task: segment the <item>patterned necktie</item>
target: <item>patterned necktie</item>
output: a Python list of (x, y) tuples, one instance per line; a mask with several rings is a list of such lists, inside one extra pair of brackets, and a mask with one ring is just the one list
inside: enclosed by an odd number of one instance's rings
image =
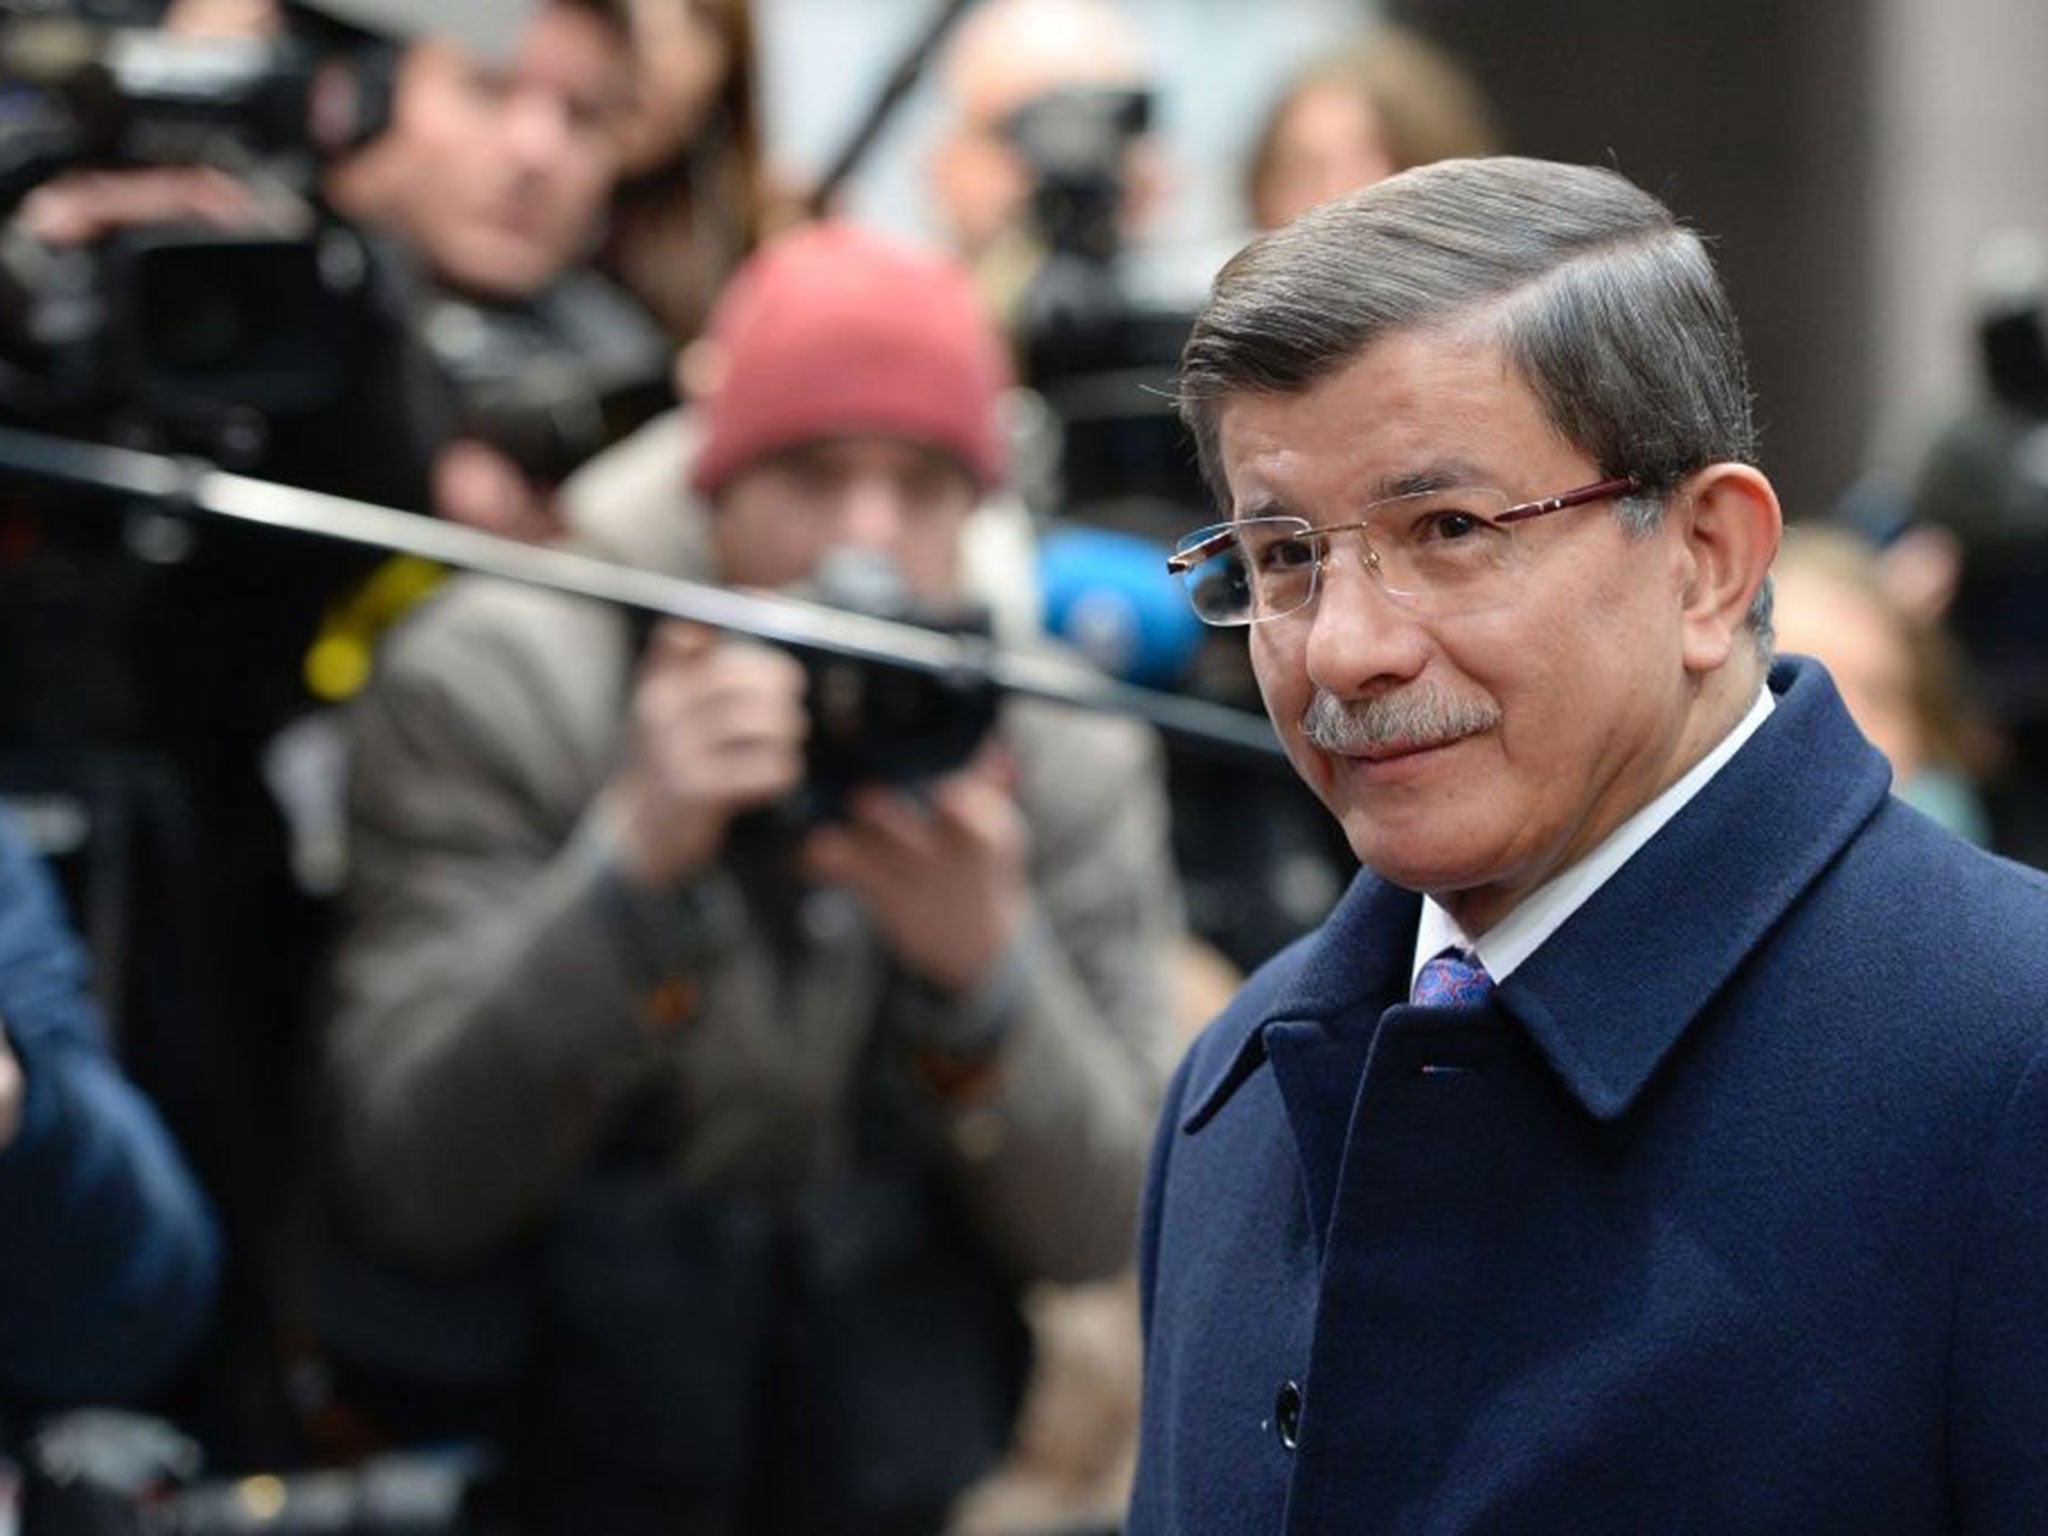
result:
[(1459, 1009), (1483, 1006), (1493, 987), (1493, 981), (1474, 954), (1452, 946), (1425, 962), (1417, 973), (1411, 991), (1410, 1003), (1418, 1006)]

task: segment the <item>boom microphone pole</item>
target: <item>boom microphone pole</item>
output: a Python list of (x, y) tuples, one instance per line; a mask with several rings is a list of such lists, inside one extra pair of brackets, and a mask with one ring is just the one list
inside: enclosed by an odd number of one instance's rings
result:
[(885, 125), (915, 84), (944, 37), (975, 0), (947, 0), (895, 65), (882, 89), (805, 202), (812, 218), (829, 215), (834, 199), (872, 147)]
[(1129, 685), (1061, 655), (1004, 650), (984, 638), (945, 633), (786, 597), (748, 593), (500, 536), (442, 520), (228, 472), (197, 460), (0, 427), (0, 476), (80, 489), (426, 559), (456, 568), (737, 632), (802, 651), (839, 656), (945, 679), (965, 689), (979, 687), (1134, 717), (1191, 746), (1268, 759), (1280, 755), (1278, 743), (1266, 718), (1202, 700)]

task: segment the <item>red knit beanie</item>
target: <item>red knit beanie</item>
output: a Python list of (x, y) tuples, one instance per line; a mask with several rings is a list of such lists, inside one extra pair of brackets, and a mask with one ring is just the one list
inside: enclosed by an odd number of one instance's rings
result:
[(822, 223), (792, 231), (759, 250), (733, 277), (715, 305), (705, 331), (722, 353), (721, 383), (704, 406), (705, 438), (691, 477), (698, 492), (714, 497), (734, 475), (771, 454), (822, 438), (870, 433), (941, 449), (961, 463), (984, 491), (1002, 481), (1006, 458), (995, 409), (1009, 372), (1001, 343), (964, 269), (949, 259), (843, 223)]

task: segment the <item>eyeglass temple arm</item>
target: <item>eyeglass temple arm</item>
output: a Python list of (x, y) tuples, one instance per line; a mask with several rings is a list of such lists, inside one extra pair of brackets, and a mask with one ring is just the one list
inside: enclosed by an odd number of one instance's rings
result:
[(1182, 574), (1230, 546), (1237, 536), (1233, 529), (1225, 528), (1186, 548), (1170, 554), (1167, 560), (1167, 571), (1172, 574)]
[(1587, 503), (1626, 494), (1641, 488), (1633, 476), (1622, 476), (1607, 479), (1542, 500), (1511, 507), (1494, 516), (1494, 524), (1512, 524)]

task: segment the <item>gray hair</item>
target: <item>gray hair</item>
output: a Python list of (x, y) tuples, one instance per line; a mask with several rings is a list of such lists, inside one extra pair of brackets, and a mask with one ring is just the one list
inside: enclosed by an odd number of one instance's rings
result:
[[(1304, 393), (1391, 333), (1477, 321), (1491, 326), (1496, 340), (1563, 439), (1595, 461), (1602, 476), (1633, 476), (1643, 492), (1616, 505), (1629, 528), (1645, 534), (1659, 525), (1668, 493), (1690, 472), (1716, 462), (1756, 463), (1756, 438), (1740, 328), (1702, 241), (1655, 198), (1613, 171), (1514, 157), (1447, 160), (1409, 171), (1323, 205), (1246, 246), (1223, 268), (1184, 348), (1179, 377), (1180, 410), (1194, 437), (1204, 475), (1227, 506), (1228, 490), (1217, 442), (1222, 408), (1235, 395)], [(1770, 589), (1766, 581), (1747, 619), (1768, 654)]]

